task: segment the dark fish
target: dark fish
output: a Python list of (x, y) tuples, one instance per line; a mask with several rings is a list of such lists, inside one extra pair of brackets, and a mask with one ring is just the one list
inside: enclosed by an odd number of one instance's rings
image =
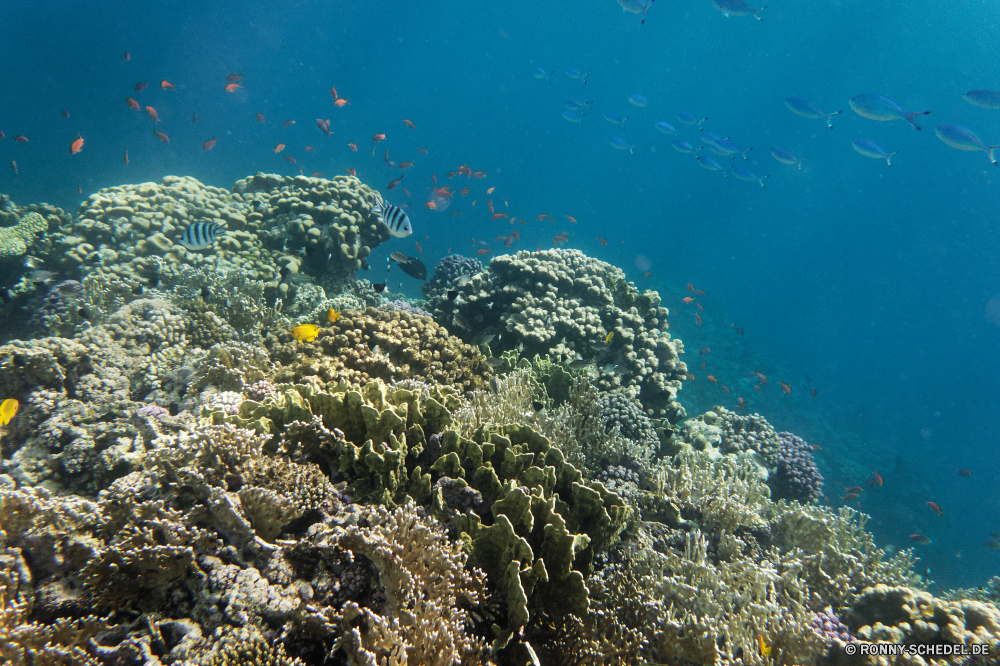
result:
[(932, 543), (932, 539), (924, 535), (918, 533), (910, 534), (910, 539), (914, 542), (921, 545), (928, 545)]
[(486, 358), (486, 362), (490, 367), (495, 369), (501, 367), (505, 362), (502, 358), (494, 357)]
[(458, 297), (458, 292), (455, 290), (449, 290), (447, 293), (448, 300), (454, 300)]
[(544, 404), (541, 402), (536, 400), (532, 402), (532, 408), (536, 411), (540, 411), (544, 408)]
[(973, 472), (969, 469), (959, 469), (958, 471), (958, 475), (964, 477), (971, 477)]
[(211, 291), (207, 287), (203, 287), (201, 290), (200, 294), (202, 299), (207, 301), (212, 295)]
[(372, 285), (377, 293), (383, 293), (386, 288), (386, 283), (382, 282), (380, 283), (376, 283)]
[(427, 270), (425, 265), (419, 260), (415, 258), (410, 258), (409, 261), (398, 264), (401, 270), (408, 275), (419, 280), (426, 280), (427, 276)]
[(194, 222), (185, 231), (179, 244), (191, 250), (199, 250), (207, 248), (213, 244), (225, 228), (216, 222)]

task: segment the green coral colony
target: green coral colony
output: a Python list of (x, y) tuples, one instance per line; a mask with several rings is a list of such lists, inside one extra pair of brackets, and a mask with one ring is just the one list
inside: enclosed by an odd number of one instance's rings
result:
[[(677, 400), (687, 369), (656, 292), (639, 293), (621, 270), (572, 250), (555, 249), (496, 257), (487, 265), (447, 256), (425, 289), (424, 313), (408, 304), (393, 304), (356, 273), (390, 233), (372, 213), (377, 194), (355, 178), (288, 178), (259, 174), (227, 191), (184, 178), (105, 189), (87, 198), (75, 216), (46, 205), (0, 211), (0, 256), (12, 308), (35, 303), (37, 336), (0, 346), (0, 398), (17, 399), (20, 410), (0, 431), (0, 657), (12, 664), (430, 664), (927, 664), (930, 659), (847, 656), (845, 641), (987, 646), (1000, 653), (1000, 611), (988, 598), (937, 598), (927, 592), (909, 551), (888, 553), (876, 547), (859, 512), (819, 506), (820, 476), (802, 440), (776, 431), (759, 415), (740, 416), (721, 408), (689, 419)], [(185, 229), (199, 221), (225, 229), (211, 248), (193, 251), (181, 244)], [(305, 341), (288, 332), (305, 323), (319, 327)]]

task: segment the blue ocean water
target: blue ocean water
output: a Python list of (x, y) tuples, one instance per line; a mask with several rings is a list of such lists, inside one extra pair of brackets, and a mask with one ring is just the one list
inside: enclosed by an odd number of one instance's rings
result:
[[(973, 586), (1000, 572), (1000, 552), (983, 545), (1000, 526), (1000, 404), (1000, 171), (982, 153), (957, 151), (934, 137), (941, 122), (968, 126), (988, 145), (1000, 144), (1000, 111), (973, 106), (961, 98), (968, 89), (1000, 89), (1000, 63), (995, 56), (1000, 16), (978, 3), (772, 2), (760, 17), (725, 17), (707, 0), (654, 2), (643, 25), (612, 0), (586, 3), (480, 2), (181, 2), (159, 5), (9, 1), (0, 6), (0, 61), (6, 74), (0, 104), (0, 191), (22, 204), (46, 201), (73, 211), (81, 198), (103, 187), (185, 174), (224, 188), (254, 172), (342, 174), (348, 167), (396, 204), (410, 203), (415, 236), (386, 243), (373, 256), (373, 277), (383, 276), (383, 259), (394, 249), (412, 253), (417, 240), (429, 264), (449, 252), (473, 253), (473, 239), (489, 241), (494, 253), (507, 251), (495, 238), (520, 231), (513, 250), (550, 247), (554, 236), (567, 231), (567, 245), (624, 268), (638, 285), (660, 291), (695, 378), (680, 395), (692, 415), (719, 403), (735, 410), (738, 396), (778, 427), (795, 431), (817, 446), (829, 503), (837, 506), (845, 486), (865, 486), (860, 503), (881, 546), (914, 547), (934, 580), (945, 586)], [(767, 177), (766, 188), (707, 170), (669, 146), (676, 139), (702, 145), (698, 128), (677, 121), (680, 110), (708, 119), (702, 127), (751, 150), (748, 160), (712, 157)], [(930, 110), (917, 132), (904, 121), (878, 122), (855, 115), (847, 101), (863, 92), (888, 95), (910, 111)], [(806, 97), (826, 112), (842, 110), (830, 131), (823, 120), (794, 116), (782, 102), (790, 96)], [(447, 212), (427, 210), (432, 174), (457, 192)], [(854, 152), (852, 140), (872, 140), (895, 155), (892, 167)], [(125, 105), (127, 96), (156, 109), (170, 144), (157, 140), (150, 117)], [(414, 160), (396, 191), (383, 188), (400, 173), (383, 162), (386, 149), (392, 161)], [(705, 292), (698, 326), (693, 304), (682, 304), (688, 283)], [(564, 120), (565, 99), (589, 101), (579, 123)], [(770, 157), (778, 145), (805, 159), (800, 170)], [(485, 199), (527, 224), (490, 220)], [(447, 178), (461, 165), (486, 172), (486, 179)], [(225, 93), (226, 75), (242, 73), (241, 89)], [(654, 127), (662, 119), (676, 126), (679, 136), (669, 138)], [(419, 283), (394, 271), (409, 294), (419, 295)], [(604, 120), (606, 110), (628, 118), (623, 129)], [(608, 145), (616, 135), (635, 147), (631, 153)], [(331, 85), (351, 104), (334, 108)], [(933, 544), (913, 546), (913, 533), (931, 536)], [(317, 129), (316, 119), (330, 119), (330, 138)], [(877, 470), (885, 485), (868, 488), (865, 482)], [(84, 150), (71, 156), (68, 145), (81, 135)], [(771, 378), (761, 394), (753, 369)], [(588, 74), (586, 83), (565, 73), (567, 66)], [(649, 100), (643, 108), (628, 103), (634, 93)], [(938, 502), (945, 515), (934, 515), (927, 502)]]

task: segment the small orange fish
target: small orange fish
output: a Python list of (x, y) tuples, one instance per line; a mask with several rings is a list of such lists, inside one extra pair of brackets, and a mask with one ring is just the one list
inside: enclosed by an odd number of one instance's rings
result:
[(174, 90), (176, 93), (175, 85), (167, 80), (162, 80), (160, 83), (161, 89), (166, 90)]
[(468, 187), (461, 189), (460, 193), (462, 196), (466, 196), (468, 195), (470, 191)]
[(78, 186), (77, 191), (78, 194), (82, 194), (83, 192), (82, 186)]
[(472, 174), (471, 168), (466, 165), (462, 165), (458, 167), (458, 173), (464, 175), (468, 176)]
[(695, 375), (691, 373), (686, 373), (685, 375), (685, 379), (692, 381), (696, 379)]
[(859, 498), (859, 493), (846, 493), (842, 498), (843, 501), (848, 502), (853, 501)]
[(426, 155), (427, 153), (428, 155), (428, 150), (424, 148), (418, 148), (417, 151), (418, 153)]
[(695, 316), (697, 325), (700, 326), (703, 324), (702, 319), (700, 315), (696, 313)]
[(710, 347), (704, 347), (706, 348), (699, 349), (699, 356), (702, 356), (707, 355), (711, 351)]
[(340, 108), (344, 106), (349, 104), (349, 98), (339, 98), (334, 101), (334, 107)]
[(411, 121), (407, 119), (403, 119), (404, 120), (402, 122), (406, 125), (411, 128), (416, 129), (416, 128), (415, 124)]
[(135, 110), (140, 110), (140, 106), (138, 102), (130, 97), (125, 98), (125, 103), (131, 108)]
[(311, 146), (307, 145), (302, 149), (306, 152), (310, 152), (310, 153), (315, 151), (315, 148)]
[(62, 119), (66, 119), (70, 118), (70, 112), (66, 109), (62, 109), (61, 113)]
[(168, 135), (162, 132), (154, 130), (152, 133), (162, 142), (169, 145), (170, 141)]
[(883, 477), (876, 471), (874, 471), (871, 478), (867, 481), (869, 481), (868, 485), (871, 487), (882, 486), (884, 482)]
[(569, 222), (573, 224), (577, 224), (577, 221), (573, 216), (567, 215), (564, 216), (569, 220)]
[(487, 175), (485, 171), (477, 171), (470, 174), (469, 174), (471, 178), (476, 179), (484, 179), (488, 176)]
[(478, 250), (476, 254), (481, 256), (484, 255), (491, 254), (492, 250), (487, 248), (483, 248)]
[(147, 82), (139, 82), (135, 85), (134, 90), (136, 92), (140, 92), (144, 90), (147, 86)]
[(78, 139), (73, 141), (70, 146), (70, 154), (75, 154), (79, 153), (82, 149), (84, 144), (84, 139), (78, 135)]
[(405, 175), (405, 172), (404, 174), (390, 182), (386, 187), (387, 190), (392, 190), (396, 188), (399, 183)]
[(689, 282), (686, 286), (686, 288), (689, 292), (693, 292), (695, 291), (694, 286), (690, 283)]
[(284, 156), (284, 159), (290, 163), (294, 164), (298, 164), (295, 158), (291, 156)]
[(145, 110), (147, 114), (153, 121), (155, 123), (159, 122), (160, 120), (156, 111), (153, 107), (149, 106), (145, 106)]
[(726, 394), (730, 394), (730, 388), (724, 385), (719, 385)]
[(697, 309), (697, 310), (701, 311), (705, 311), (704, 310), (703, 306), (699, 303), (696, 302), (695, 305)]
[(433, 172), (431, 175), (432, 184), (437, 184), (437, 179), (435, 174)]
[(600, 244), (604, 247), (608, 247), (608, 243), (606, 239), (598, 235), (597, 239)]
[(782, 382), (779, 381), (779, 385), (784, 393), (788, 395), (791, 395), (792, 391), (792, 387), (786, 383)]
[(568, 242), (568, 237), (567, 237), (563, 235), (557, 235), (553, 237), (553, 244), (557, 244), (561, 242)]
[(126, 149), (125, 148), (123, 159), (123, 164), (128, 165), (130, 161), (129, 156), (128, 150)]
[(642, 275), (643, 278), (648, 278), (653, 276), (653, 273), (651, 272), (647, 272)]
[(244, 76), (240, 73), (231, 73), (226, 77), (226, 81), (230, 83), (236, 82), (240, 81)]
[(705, 296), (706, 294), (706, 292), (699, 290), (695, 289), (694, 292), (697, 296)]
[(349, 168), (345, 170), (347, 174), (352, 176), (356, 176), (356, 169), (353, 168)]
[(491, 187), (487, 189), (486, 193), (488, 194), (492, 194), (495, 190), (496, 189), (495, 186), (491, 186)]
[(496, 213), (491, 216), (491, 219), (495, 220), (502, 219), (507, 217), (509, 216), (505, 213)]
[(462, 212), (460, 211), (452, 211), (451, 214), (453, 216), (457, 216), (462, 214)]
[(719, 382), (718, 381), (713, 375), (709, 375), (707, 378), (707, 380), (713, 383), (717, 384)]
[(418, 241), (414, 241), (415, 243), (415, 247), (418, 253), (422, 254), (423, 251), (421, 246)]
[(404, 162), (399, 163), (398, 168), (402, 170), (403, 169), (409, 168), (413, 166), (413, 162), (411, 161), (404, 161)]
[(958, 471), (958, 475), (964, 477), (971, 477), (973, 472), (969, 469), (959, 469)]
[(737, 403), (739, 408), (739, 412), (741, 415), (745, 407), (746, 403), (745, 399), (741, 397), (737, 397)]
[(845, 487), (845, 493), (859, 493), (863, 492), (863, 488), (859, 486), (853, 486), (851, 487)]
[(754, 385), (752, 389), (759, 393), (763, 393), (763, 387), (759, 385)]
[(702, 369), (705, 369), (707, 367), (707, 363), (706, 361), (702, 361), (700, 365)]
[(437, 204), (436, 203), (432, 201), (428, 201), (423, 205), (427, 208), (431, 210), (437, 210), (438, 208)]
[(315, 171), (311, 174), (312, 177), (321, 178), (324, 176), (323, 172)]
[(385, 140), (386, 136), (384, 133), (378, 133), (374, 135), (373, 140), (376, 143), (381, 142), (379, 141)]
[(274, 152), (275, 154), (279, 153), (285, 149), (285, 144), (281, 143), (279, 143), (274, 147)]
[(695, 299), (691, 297), (686, 297), (682, 299), (682, 303), (688, 304), (692, 302), (694, 302)]
[(402, 189), (404, 193), (405, 193), (407, 197), (410, 197), (411, 195), (408, 189), (404, 187)]
[(756, 376), (760, 384), (769, 384), (768, 377), (764, 374), (755, 370), (751, 373)]
[(353, 152), (357, 152), (357, 147), (355, 143), (350, 141), (347, 145)]
[(255, 112), (254, 115), (255, 119), (260, 123), (265, 123), (265, 119), (264, 115), (259, 112)]
[(331, 86), (330, 95), (335, 100), (336, 100), (340, 97), (339, 96), (336, 90), (335, 86)]
[(131, 60), (131, 56), (130, 52), (126, 51), (126, 53), (125, 51), (121, 57), (123, 61), (129, 61)]
[(492, 201), (493, 200), (487, 199), (487, 207), (491, 214), (494, 213), (494, 209)]
[(19, 174), (18, 166), (16, 162), (17, 161), (12, 160), (11, 163), (11, 167), (15, 175)]
[(281, 128), (285, 128), (295, 124), (296, 122), (295, 120), (289, 119), (285, 121), (284, 121)]
[(936, 503), (932, 501), (927, 501), (926, 504), (929, 508), (939, 516), (944, 515), (944, 513), (940, 506)]
[(22, 135), (16, 135), (14, 138), (15, 142), (21, 143), (25, 143), (29, 142), (28, 138), (26, 136)]

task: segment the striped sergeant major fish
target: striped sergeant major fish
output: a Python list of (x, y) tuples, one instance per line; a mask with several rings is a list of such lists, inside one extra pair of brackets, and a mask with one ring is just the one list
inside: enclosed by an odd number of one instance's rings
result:
[(215, 222), (202, 222), (193, 222), (185, 231), (182, 236), (180, 244), (186, 248), (192, 250), (201, 250), (210, 247), (225, 230), (224, 226)]
[(391, 235), (400, 238), (407, 237), (413, 233), (411, 223), (406, 213), (398, 207), (384, 201), (380, 196), (376, 195), (376, 202), (372, 209), (373, 214), (375, 214), (382, 223), (386, 225)]

